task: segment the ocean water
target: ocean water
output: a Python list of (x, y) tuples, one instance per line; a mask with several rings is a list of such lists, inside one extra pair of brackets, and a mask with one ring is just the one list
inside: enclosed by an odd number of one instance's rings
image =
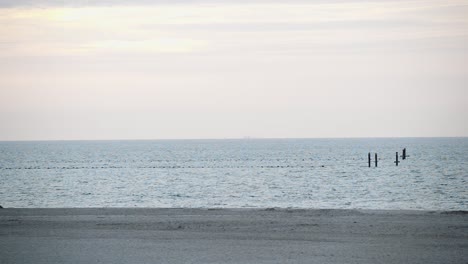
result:
[[(254, 207), (311, 208), (468, 210), (468, 138), (380, 138), (376, 139), (249, 139), (227, 140), (166, 140), (144, 141), (53, 141), (31, 142), (0, 142), (0, 204), (4, 207), (206, 207)], [(379, 157), (378, 167), (368, 167), (367, 152), (378, 153)], [(403, 147), (407, 149), (408, 158), (395, 166), (395, 151), (401, 153)]]

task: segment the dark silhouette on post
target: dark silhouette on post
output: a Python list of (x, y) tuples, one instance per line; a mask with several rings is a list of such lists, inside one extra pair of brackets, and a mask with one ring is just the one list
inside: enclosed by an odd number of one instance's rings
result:
[(398, 152), (396, 152), (396, 161), (395, 162), (397, 167), (400, 161), (398, 159)]
[(368, 156), (368, 166), (371, 167), (371, 154), (369, 151)]
[(375, 154), (375, 167), (379, 166), (378, 165), (378, 156), (376, 152)]
[(403, 149), (402, 159), (405, 160), (406, 158), (406, 148)]

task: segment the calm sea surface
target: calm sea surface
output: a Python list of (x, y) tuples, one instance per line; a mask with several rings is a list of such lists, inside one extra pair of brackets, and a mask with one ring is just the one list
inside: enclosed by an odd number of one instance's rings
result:
[[(0, 204), (4, 207), (262, 207), (327, 208), (410, 209), (447, 210), (468, 210), (468, 138), (401, 138), (397, 139), (250, 139), (228, 140), (172, 140), (150, 141), (78, 141), (0, 142)], [(379, 153), (378, 167), (367, 168), (367, 152)], [(395, 167), (395, 151), (400, 153), (405, 146), (409, 157)]]

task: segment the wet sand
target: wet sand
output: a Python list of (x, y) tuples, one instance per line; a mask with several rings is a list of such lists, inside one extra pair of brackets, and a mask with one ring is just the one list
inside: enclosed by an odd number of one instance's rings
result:
[(468, 263), (468, 213), (460, 212), (344, 210), (238, 209), (101, 209), (0, 209), (0, 263), (203, 263), (464, 263)]

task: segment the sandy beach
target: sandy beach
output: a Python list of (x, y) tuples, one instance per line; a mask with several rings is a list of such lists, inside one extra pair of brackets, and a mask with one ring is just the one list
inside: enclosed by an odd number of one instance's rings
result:
[(90, 209), (0, 209), (0, 263), (215, 263), (468, 263), (468, 214), (463, 212), (341, 210), (235, 209), (155, 209), (94, 208)]

